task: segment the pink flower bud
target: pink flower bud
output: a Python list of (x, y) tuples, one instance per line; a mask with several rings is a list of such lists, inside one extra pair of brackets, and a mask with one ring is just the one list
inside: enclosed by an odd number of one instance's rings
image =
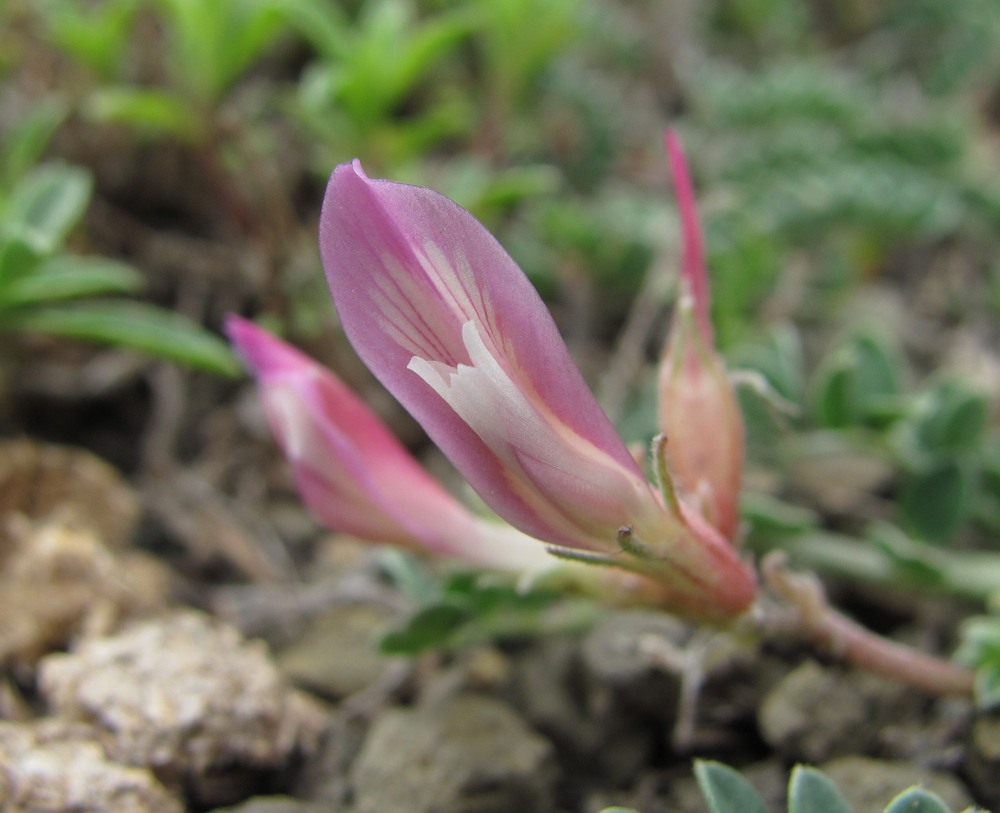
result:
[(738, 402), (723, 361), (716, 351), (709, 313), (709, 291), (702, 239), (690, 178), (679, 142), (674, 133), (667, 132), (666, 141), (681, 217), (683, 240), (682, 275), (673, 326), (660, 367), (659, 396), (661, 429), (667, 437), (667, 454), (674, 485), (682, 499), (700, 513), (728, 540), (737, 542), (740, 522), (739, 506), (744, 450), (743, 422)]
[(257, 380), (266, 417), (281, 448), (291, 464), (299, 492), (312, 513), (326, 526), (362, 538), (459, 558), (478, 565), (521, 572), (550, 566), (551, 560), (537, 542), (509, 528), (479, 519), (434, 481), (363, 401), (331, 372), (253, 323), (232, 315), (227, 322), (228, 333)]
[(468, 212), (432, 190), (368, 178), (358, 162), (337, 167), (328, 187), (321, 219), (320, 245), (330, 287), (346, 333), (369, 368), (423, 426), (489, 506), (515, 527), (552, 545), (561, 555), (620, 566), (657, 579), (666, 587), (670, 607), (702, 617), (727, 618), (741, 613), (753, 599), (756, 584), (751, 571), (712, 527), (665, 501), (648, 482), (585, 384), (541, 299), (525, 276), (497, 242)]

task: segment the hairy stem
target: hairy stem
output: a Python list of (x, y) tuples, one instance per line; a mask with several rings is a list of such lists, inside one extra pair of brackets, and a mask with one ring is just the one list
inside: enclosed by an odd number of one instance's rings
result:
[(779, 633), (783, 636), (794, 635), (832, 656), (852, 665), (933, 694), (972, 696), (974, 685), (974, 671), (882, 637), (863, 627), (829, 606), (820, 582), (813, 574), (791, 573), (786, 568), (786, 555), (781, 552), (772, 552), (762, 562), (762, 572), (769, 587), (786, 605), (780, 618), (767, 618), (762, 621), (766, 633)]

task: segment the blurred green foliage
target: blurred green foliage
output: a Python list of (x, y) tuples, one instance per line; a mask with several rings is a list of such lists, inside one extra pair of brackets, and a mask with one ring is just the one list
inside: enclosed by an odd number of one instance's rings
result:
[(540, 585), (527, 589), (500, 575), (458, 571), (440, 579), (432, 577), (414, 557), (396, 550), (382, 551), (382, 568), (417, 605), (415, 612), (400, 625), (387, 631), (378, 642), (382, 653), (413, 655), (429, 649), (450, 649), (487, 641), (512, 640), (583, 630), (593, 625), (600, 615), (600, 607), (585, 599), (567, 600), (562, 590)]
[(104, 256), (71, 254), (64, 245), (70, 233), (77, 228), (92, 195), (92, 178), (84, 168), (57, 161), (37, 161), (63, 112), (57, 105), (41, 105), (7, 134), (7, 148), (0, 159), (0, 331), (43, 333), (126, 346), (222, 374), (233, 375), (239, 370), (232, 352), (220, 339), (176, 314), (147, 305), (115, 299), (92, 298), (132, 294), (143, 288), (143, 275), (126, 263)]

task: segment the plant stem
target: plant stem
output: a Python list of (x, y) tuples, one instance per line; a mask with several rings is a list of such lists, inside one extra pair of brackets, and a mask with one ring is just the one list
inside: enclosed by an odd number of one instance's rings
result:
[(972, 697), (974, 686), (974, 671), (882, 637), (863, 627), (829, 606), (819, 580), (812, 574), (790, 572), (785, 568), (787, 557), (783, 552), (777, 551), (768, 555), (762, 563), (762, 572), (769, 587), (785, 604), (780, 619), (773, 616), (760, 619), (766, 635), (796, 636), (838, 659), (871, 672), (933, 694)]

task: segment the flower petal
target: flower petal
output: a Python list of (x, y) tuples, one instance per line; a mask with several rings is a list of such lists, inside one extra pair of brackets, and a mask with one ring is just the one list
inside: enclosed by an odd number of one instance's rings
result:
[(612, 564), (659, 582), (665, 606), (707, 620), (729, 619), (743, 612), (755, 597), (755, 575), (717, 530), (685, 504), (667, 504), (654, 492), (577, 371), (551, 317), (528, 280), (490, 234), (467, 212), (432, 190), (366, 178), (358, 162), (336, 168), (327, 189), (320, 229), (321, 250), (330, 288), (347, 335), (368, 367), (415, 417), (495, 512), (523, 531), (553, 544), (553, 553), (583, 562)]
[(480, 521), (426, 473), (373, 412), (338, 378), (299, 351), (246, 320), (231, 315), (226, 330), (258, 380), (265, 412), (280, 446), (292, 464), (297, 485), (307, 506), (326, 526), (370, 540), (426, 550), (488, 566), (521, 571), (549, 563), (540, 543)]
[[(527, 533), (566, 546), (614, 548), (613, 529), (629, 521), (629, 512), (652, 510), (656, 499), (620, 438), (583, 381), (546, 308), (529, 281), (488, 231), (460, 206), (429, 189), (367, 178), (357, 162), (339, 166), (330, 179), (321, 220), (321, 250), (330, 288), (348, 336), (369, 368), (413, 415), (495, 511)], [(607, 488), (595, 517), (573, 518), (574, 511), (587, 515), (586, 490), (568, 486), (573, 477), (592, 486), (590, 493)], [(555, 455), (554, 477), (546, 474), (539, 454)], [(591, 471), (576, 471), (576, 462), (589, 458)], [(522, 476), (531, 469), (536, 475), (530, 489)], [(599, 481), (590, 479), (595, 469), (603, 467)]]

